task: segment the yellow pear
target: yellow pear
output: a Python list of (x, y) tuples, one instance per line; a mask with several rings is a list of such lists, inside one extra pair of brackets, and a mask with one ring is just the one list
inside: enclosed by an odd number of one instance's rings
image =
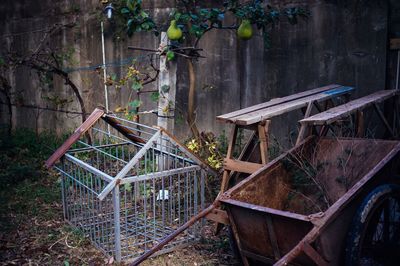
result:
[(253, 31), (252, 26), (249, 20), (245, 19), (246, 20), (243, 20), (237, 31), (237, 33), (238, 37), (244, 40), (248, 40), (252, 38), (253, 34)]
[(182, 30), (178, 27), (177, 26), (176, 20), (172, 20), (169, 27), (167, 31), (167, 35), (170, 40), (179, 40), (182, 36)]

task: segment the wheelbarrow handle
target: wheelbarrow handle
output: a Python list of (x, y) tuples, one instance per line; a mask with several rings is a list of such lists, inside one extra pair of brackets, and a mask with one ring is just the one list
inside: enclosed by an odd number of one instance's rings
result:
[(150, 250), (143, 254), (130, 264), (129, 266), (136, 266), (138, 265), (149, 257), (153, 254), (171, 241), (181, 233), (192, 225), (199, 220), (204, 217), (212, 211), (219, 205), (217, 201), (215, 201), (215, 202), (192, 218), (176, 230), (165, 238)]

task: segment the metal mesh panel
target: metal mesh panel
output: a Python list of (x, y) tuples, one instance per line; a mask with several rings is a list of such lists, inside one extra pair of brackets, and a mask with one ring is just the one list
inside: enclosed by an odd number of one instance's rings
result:
[[(164, 238), (199, 212), (204, 206), (204, 170), (189, 158), (176, 143), (156, 130), (142, 125), (122, 120), (118, 120), (137, 133), (146, 142), (138, 143), (130, 140), (115, 131), (100, 123), (91, 129), (91, 143), (80, 140), (63, 158), (61, 164), (56, 167), (62, 175), (62, 189), (64, 213), (65, 219), (73, 225), (79, 228), (91, 239), (92, 243), (102, 250), (105, 254), (115, 257), (117, 261), (135, 258), (150, 249)], [(200, 224), (196, 224), (164, 248), (165, 252), (179, 245), (188, 243), (197, 238)], [(101, 201), (98, 197), (120, 172), (125, 167), (132, 161), (136, 162), (127, 173)]]

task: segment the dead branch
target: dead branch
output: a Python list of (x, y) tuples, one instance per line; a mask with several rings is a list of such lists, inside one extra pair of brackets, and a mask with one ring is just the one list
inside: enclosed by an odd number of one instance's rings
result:
[[(298, 154), (290, 154), (287, 158), (288, 161), (297, 166), (298, 166), (299, 169), (305, 173), (307, 177), (311, 180), (321, 193), (325, 203), (328, 208), (330, 206), (330, 202), (327, 196), (328, 195), (326, 190), (320, 182), (315, 178), (315, 174), (313, 173), (317, 173), (317, 169), (307, 160), (304, 156), (300, 157), (302, 155)], [(307, 162), (310, 167), (312, 167), (313, 171), (314, 172), (310, 172), (307, 166)]]

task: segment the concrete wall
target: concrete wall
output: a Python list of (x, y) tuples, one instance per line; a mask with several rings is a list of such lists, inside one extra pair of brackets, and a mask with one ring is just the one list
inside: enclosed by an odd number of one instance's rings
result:
[[(278, 97), (331, 83), (335, 83), (357, 87), (356, 95), (360, 96), (385, 87), (388, 16), (389, 5), (387, 1), (354, 1), (337, 0), (281, 1), (275, 0), (271, 3), (283, 6), (287, 3), (299, 4), (309, 9), (312, 15), (308, 21), (303, 21), (294, 26), (282, 21), (271, 29), (271, 48), (266, 50), (259, 32), (252, 40), (245, 42), (237, 39), (234, 31), (210, 31), (201, 41), (200, 48), (203, 48), (206, 59), (200, 59), (195, 66), (197, 75), (196, 114), (200, 130), (220, 132), (228, 127), (216, 122), (215, 116)], [(2, 50), (11, 48), (22, 51), (33, 48), (43, 35), (36, 31), (48, 27), (53, 24), (76, 19), (80, 25), (76, 30), (64, 31), (51, 40), (58, 45), (75, 47), (76, 67), (101, 64), (101, 50), (100, 27), (96, 9), (99, 5), (97, 0), (85, 1), (55, 1), (3, 0), (0, 6), (0, 33)], [(47, 95), (57, 95), (61, 97), (74, 99), (72, 91), (59, 80), (55, 80), (54, 88), (42, 88), (33, 72), (26, 69), (18, 69), (9, 75), (14, 90), (22, 93), (24, 103), (47, 105), (43, 98)], [(26, 126), (56, 130), (61, 132), (65, 129), (70, 129), (81, 122), (78, 117), (46, 111), (36, 111), (24, 108), (14, 108), (14, 120), (17, 126)], [(112, 25), (106, 24), (106, 46), (107, 62), (112, 62), (138, 55), (126, 49), (128, 45), (156, 48), (159, 40), (149, 33), (136, 34), (133, 38), (116, 42), (112, 37)], [(81, 71), (72, 73), (74, 80), (79, 86), (89, 110), (104, 102), (103, 87), (99, 78), (93, 71)], [(188, 80), (185, 60), (178, 60), (177, 95), (177, 105), (184, 120), (186, 112)], [(166, 20), (173, 1), (144, 1), (152, 10), (159, 20)], [(111, 109), (126, 105), (130, 90), (124, 87), (121, 91), (110, 89)], [(178, 121), (175, 127), (177, 136), (187, 136), (189, 132), (186, 125)], [(286, 122), (278, 125), (275, 134), (282, 135), (287, 134), (292, 130)], [(156, 124), (156, 118), (150, 114), (143, 118), (147, 124)], [(65, 107), (69, 109), (79, 110), (77, 104), (73, 103)], [(116, 67), (110, 70), (117, 73), (123, 71), (123, 67)], [(152, 103), (146, 101), (145, 108), (152, 108)], [(29, 32), (24, 34), (14, 35), (21, 32)]]

